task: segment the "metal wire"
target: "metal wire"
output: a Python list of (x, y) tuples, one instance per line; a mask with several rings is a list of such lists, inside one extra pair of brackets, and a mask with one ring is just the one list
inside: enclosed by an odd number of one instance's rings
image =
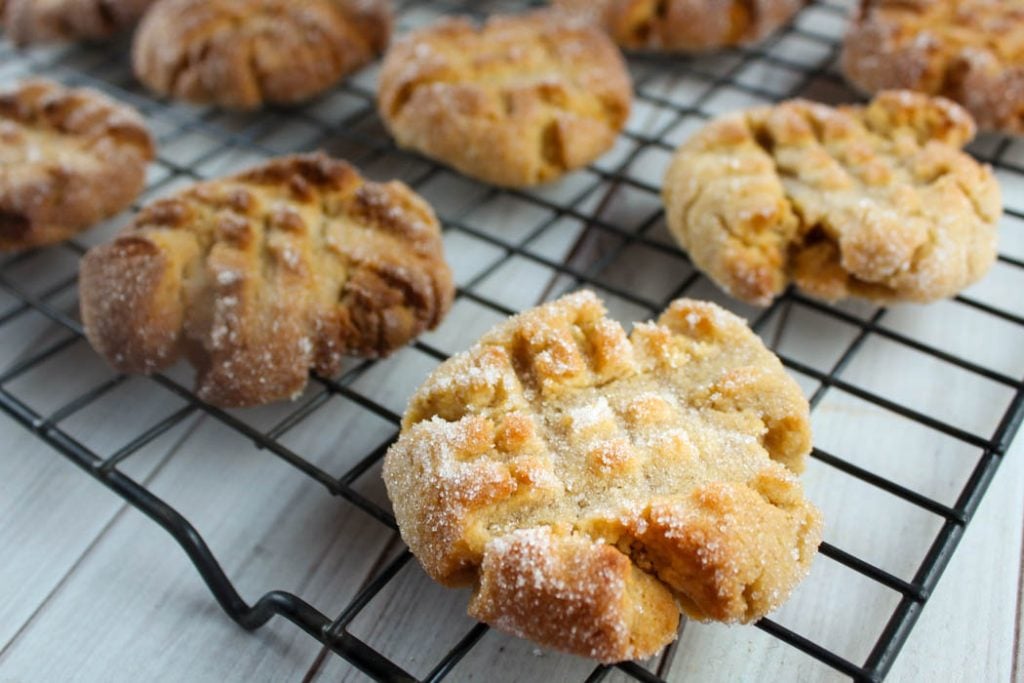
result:
[[(29, 251), (0, 261), (0, 289), (15, 302), (0, 312), (0, 331), (18, 326), (34, 315), (50, 320), (60, 333), (0, 373), (0, 408), (165, 529), (180, 544), (225, 612), (245, 629), (257, 629), (276, 615), (285, 618), (370, 676), (382, 680), (417, 680), (412, 674), (348, 630), (352, 622), (410, 561), (406, 550), (381, 566), (341, 612), (330, 617), (292, 592), (270, 591), (250, 606), (241, 598), (197, 529), (176, 510), (122, 471), (122, 465), (146, 446), (196, 414), (206, 414), (277, 457), (331, 493), (350, 502), (387, 529), (397, 528), (392, 514), (359, 492), (356, 482), (379, 462), (397, 431), (400, 415), (359, 389), (358, 381), (378, 363), (356, 361), (339, 377), (313, 377), (316, 389), (269, 430), (261, 431), (232, 414), (201, 402), (188, 388), (166, 374), (149, 380), (179, 397), (185, 405), (136, 433), (125, 434), (122, 447), (100, 454), (79, 441), (61, 424), (119, 386), (126, 378), (114, 376), (46, 411), (35, 410), (16, 390), (17, 380), (82, 341), (82, 326), (60, 301), (73, 294), (78, 279), (72, 274), (35, 293), (21, 284), (14, 273), (38, 253)], [(459, 210), (442, 216), (447, 235), (462, 234), (498, 250), (502, 255), (461, 285), (458, 297), (505, 316), (514, 308), (488, 295), (483, 285), (513, 259), (534, 263), (551, 273), (543, 299), (580, 286), (592, 287), (654, 315), (673, 299), (694, 290), (703, 279), (675, 247), (655, 235), (661, 213), (656, 209), (631, 229), (602, 216), (617, 192), (634, 192), (656, 197), (660, 189), (633, 172), (649, 153), (670, 153), (672, 132), (685, 121), (708, 119), (711, 99), (727, 89), (744, 96), (774, 101), (801, 94), (814, 87), (841, 88), (841, 79), (831, 69), (837, 50), (835, 35), (820, 32), (811, 20), (795, 22), (762, 46), (733, 51), (716, 60), (635, 56), (631, 60), (639, 105), (651, 108), (641, 126), (622, 135), (630, 150), (616, 161), (592, 166), (576, 196), (483, 188)], [(824, 371), (801, 359), (780, 354), (785, 365), (819, 383), (810, 401), (815, 408), (829, 392), (836, 389), (981, 450), (981, 456), (954, 504), (947, 505), (819, 448), (812, 457), (846, 476), (857, 478), (941, 519), (943, 524), (912, 579), (904, 580), (867, 560), (826, 542), (821, 554), (898, 594), (900, 600), (866, 659), (855, 662), (767, 618), (757, 623), (758, 628), (855, 680), (876, 681), (884, 679), (958, 544), (1024, 416), (1024, 382), (887, 327), (883, 308), (865, 318), (790, 291), (751, 322), (762, 333), (774, 316), (784, 320), (795, 305), (857, 330), (833, 365)], [(386, 159), (403, 160), (409, 185), (418, 189), (450, 173), (434, 163), (396, 149), (379, 126), (372, 89), (356, 78), (306, 108), (269, 111), (257, 117), (225, 119), (219, 111), (175, 107), (151, 99), (129, 78), (126, 43), (18, 53), (0, 42), (0, 81), (23, 72), (53, 76), (67, 83), (96, 86), (136, 105), (155, 123), (162, 156), (148, 192), (157, 193), (198, 178), (239, 154), (265, 156), (314, 148), (340, 149), (356, 165), (367, 166)], [(992, 434), (978, 434), (911, 408), (842, 378), (842, 373), (871, 338), (884, 339), (1008, 388), (1014, 395)], [(305, 454), (283, 444), (283, 437), (303, 427), (334, 396), (342, 396), (392, 425), (392, 437), (362, 456), (340, 477), (324, 470)], [(615, 283), (607, 275), (610, 266), (629, 248), (643, 248), (678, 262), (680, 278), (663, 297), (652, 297)], [(547, 217), (516, 240), (496, 235), (472, 217), (482, 207), (503, 197), (542, 211)], [(407, 0), (397, 3), (399, 17), (457, 12), (480, 15), (539, 3)], [(545, 257), (533, 243), (565, 218), (584, 226), (565, 259)], [(432, 668), (423, 680), (438, 681), (452, 673), (485, 633), (486, 626), (476, 624)], [(793, 84), (779, 93), (741, 77), (750, 64), (769, 65), (793, 74)], [(282, 121), (301, 122), (311, 133), (303, 143), (283, 150), (269, 139)], [(675, 645), (654, 671), (634, 663), (619, 664), (618, 671), (639, 681), (662, 681), (671, 668)], [(980, 300), (960, 295), (957, 303), (1024, 329), (1024, 318)], [(656, 88), (666, 80), (692, 79), (704, 92), (681, 103)], [(770, 46), (786, 39), (800, 40), (820, 53), (808, 63), (777, 54)], [(1000, 140), (982, 157), (1004, 174), (1024, 175), (1024, 168), (1004, 159), (1011, 141)], [(840, 3), (815, 2), (810, 9), (816, 17), (838, 21), (846, 10)], [(201, 155), (179, 159), (182, 140), (201, 135), (207, 141)], [(448, 354), (421, 339), (412, 348), (440, 361)], [(86, 247), (77, 240), (52, 248), (77, 258)], [(1022, 260), (1001, 254), (1000, 263), (1010, 269), (1024, 269)], [(610, 669), (596, 666), (587, 681), (603, 680)], [(319, 114), (342, 102), (340, 119)], [(1024, 214), (1010, 209), (1008, 215), (1024, 220)]]

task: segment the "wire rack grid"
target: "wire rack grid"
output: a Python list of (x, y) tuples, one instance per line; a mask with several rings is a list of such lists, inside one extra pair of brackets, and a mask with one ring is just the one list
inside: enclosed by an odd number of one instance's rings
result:
[[(825, 615), (821, 624), (804, 621), (795, 608), (757, 622), (759, 631), (784, 644), (786, 654), (821, 662), (823, 672), (869, 682), (885, 678), (972, 517), (1024, 415), (1024, 362), (1015, 351), (1024, 337), (1024, 311), (1011, 294), (1024, 276), (1024, 242), (1017, 236), (1024, 213), (1010, 198), (995, 281), (942, 304), (938, 312), (878, 308), (864, 304), (826, 305), (791, 291), (766, 310), (747, 309), (723, 298), (676, 249), (665, 231), (658, 199), (660, 175), (674, 147), (710, 116), (735, 108), (800, 96), (827, 101), (852, 100), (834, 66), (850, 2), (827, 0), (812, 3), (794, 22), (760, 46), (699, 58), (632, 57), (630, 63), (638, 96), (634, 114), (615, 148), (594, 165), (551, 187), (522, 192), (486, 188), (392, 145), (375, 114), (373, 67), (305, 107), (244, 116), (159, 102), (148, 97), (130, 77), (126, 43), (22, 51), (0, 42), (0, 82), (35, 73), (105, 90), (145, 112), (161, 145), (144, 201), (194, 181), (230, 171), (276, 154), (321, 148), (355, 162), (373, 177), (399, 176), (436, 204), (458, 283), (458, 299), (447, 323), (390, 360), (352, 361), (338, 377), (315, 377), (303, 397), (256, 419), (244, 411), (226, 411), (204, 404), (192, 392), (187, 368), (144, 380), (175, 398), (174, 408), (142, 425), (124, 425), (119, 447), (95, 450), (77, 436), (72, 424), (102, 401), (130, 415), (134, 406), (118, 404), (118, 389), (130, 379), (105, 372), (99, 360), (87, 355), (85, 379), (46, 389), (45, 400), (29, 394), (37, 373), (86, 347), (75, 301), (77, 259), (89, 245), (106, 240), (127, 218), (121, 218), (61, 246), (9, 256), (0, 263), (0, 335), (13, 337), (33, 326), (46, 330), (29, 344), (7, 348), (0, 358), (0, 408), (169, 532), (183, 548), (223, 609), (245, 629), (257, 629), (276, 615), (287, 619), (364, 674), (380, 680), (438, 680), (455, 677), (490, 631), (483, 625), (470, 623), (419, 670), (356, 627), (368, 614), (402, 638), (401, 623), (373, 606), (400, 578), (418, 571), (401, 543), (391, 543), (341, 611), (321, 609), (292, 591), (270, 590), (249, 605), (198, 530), (181, 512), (123, 469), (133, 455), (196, 415), (215, 421), (289, 466), (281, 477), (306, 476), (379, 533), (395, 537), (395, 520), (379, 486), (379, 463), (397, 431), (402, 401), (418, 379), (498, 318), (580, 286), (597, 289), (619, 319), (647, 319), (683, 294), (716, 299), (744, 315), (771, 344), (811, 397), (818, 440), (808, 481), (809, 494), (852, 486), (865, 500), (886, 496), (910, 521), (843, 518), (845, 508), (833, 509), (818, 565), (826, 567), (793, 597), (798, 604), (808, 591), (845, 592), (854, 584), (867, 586), (853, 609), (866, 645), (855, 647), (830, 635), (828, 619), (849, 631), (851, 617)], [(907, 452), (935, 458), (930, 467), (945, 467), (940, 488), (908, 479), (883, 460), (846, 447), (850, 431), (861, 432), (873, 419), (903, 431)], [(589, 682), (618, 676), (643, 681), (672, 680), (689, 641), (683, 638), (656, 660), (609, 667), (571, 664)], [(405, 0), (396, 4), (402, 30), (453, 12), (473, 14), (518, 10), (534, 3)], [(302, 433), (341, 403), (354, 415), (338, 459), (316, 457), (302, 448)], [(1024, 152), (1011, 139), (989, 136), (977, 140), (971, 151), (993, 165), (1009, 190), (1024, 182)], [(906, 356), (969, 394), (956, 412), (900, 381)], [(971, 336), (961, 343), (936, 333), (936, 317), (946, 325), (994, 325), (988, 345)], [(859, 531), (873, 523), (903, 531), (888, 556)], [(872, 355), (884, 360), (870, 374), (861, 359)], [(464, 606), (464, 595), (444, 593), (457, 612)], [(857, 418), (838, 409), (849, 402), (860, 406)], [(896, 358), (893, 372), (884, 372), (886, 358)]]

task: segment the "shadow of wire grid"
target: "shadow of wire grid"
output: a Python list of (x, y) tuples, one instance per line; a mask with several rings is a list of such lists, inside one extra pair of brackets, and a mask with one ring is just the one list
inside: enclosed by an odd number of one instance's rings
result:
[[(351, 361), (337, 378), (317, 378), (299, 400), (252, 411), (220, 411), (192, 395), (190, 371), (184, 366), (147, 380), (114, 375), (91, 353), (81, 335), (76, 292), (77, 257), (89, 246), (109, 239), (129, 218), (122, 216), (64, 245), (8, 257), (0, 263), (0, 408), (175, 535), (228, 615), (250, 630), (279, 614), (325, 645), (314, 672), (324, 679), (358, 673), (389, 680), (489, 677), (506, 670), (537, 679), (660, 681), (688, 678), (701, 654), (738, 646), (789, 673), (872, 681), (884, 678), (951, 556), (1022, 418), (1024, 307), (1016, 293), (1024, 281), (1023, 147), (999, 136), (982, 136), (971, 151), (996, 167), (1008, 201), (1002, 252), (993, 276), (954, 300), (929, 307), (883, 309), (857, 302), (831, 306), (791, 293), (762, 311), (725, 299), (676, 249), (664, 228), (658, 195), (660, 180), (673, 148), (713, 114), (801, 95), (828, 102), (853, 101), (834, 65), (851, 1), (813, 2), (793, 23), (759, 46), (696, 58), (637, 56), (629, 60), (637, 92), (634, 115), (612, 152), (553, 186), (521, 191), (488, 188), (392, 146), (374, 111), (374, 66), (303, 108), (239, 115), (154, 101), (131, 78), (126, 43), (17, 51), (0, 41), (0, 84), (33, 74), (104, 90), (144, 111), (161, 147), (141, 203), (194, 181), (227, 173), (277, 154), (318, 149), (349, 159), (374, 179), (400, 177), (431, 201), (444, 223), (446, 247), (459, 285), (458, 300), (444, 325), (385, 362)], [(746, 317), (773, 346), (812, 399), (817, 445), (804, 485), (827, 516), (826, 541), (811, 576), (786, 606), (753, 628), (685, 626), (678, 642), (652, 661), (596, 668), (587, 660), (544, 652), (465, 618), (465, 592), (443, 590), (428, 581), (399, 540), (379, 475), (381, 458), (395, 435), (405, 399), (427, 372), (504, 316), (579, 287), (595, 288), (619, 320), (647, 319), (680, 295), (713, 299)], [(391, 539), (340, 613), (267, 585), (255, 606), (247, 605), (203, 539), (203, 530), (121, 470), (126, 460), (197, 413), (206, 416), (256, 450), (271, 454), (311, 480), (306, 487), (341, 498), (375, 533)], [(531, 2), (397, 1), (400, 31), (457, 11), (479, 15), (523, 9)], [(122, 388), (139, 381), (167, 403), (164, 415), (141, 428), (127, 418)], [(106, 420), (123, 435), (121, 448), (95, 451), (75, 433), (86, 418)], [(936, 392), (918, 382), (901, 382), (911, 371), (933, 377), (951, 391)], [(324, 433), (341, 445), (324, 451)], [(950, 324), (976, 335), (950, 334)], [(48, 374), (63, 378), (56, 389)]]

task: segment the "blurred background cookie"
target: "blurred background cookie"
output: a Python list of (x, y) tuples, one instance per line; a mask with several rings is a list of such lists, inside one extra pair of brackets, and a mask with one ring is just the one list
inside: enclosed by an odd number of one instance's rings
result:
[(496, 185), (516, 187), (544, 183), (587, 164), (609, 149), (628, 118), (632, 96), (630, 78), (619, 52), (603, 32), (547, 10), (518, 16), (492, 16), (481, 27), (466, 18), (447, 19), (403, 37), (387, 53), (380, 77), (379, 112), (399, 145), (442, 161), (465, 174)]
[(18, 249), (48, 244), (66, 239), (127, 208), (144, 187), (148, 162), (154, 157), (154, 145), (141, 117), (131, 108), (90, 89), (71, 89), (51, 81), (30, 80), (0, 94), (0, 250)]
[(841, 62), (847, 78), (858, 87), (868, 92), (896, 88), (907, 88), (953, 99), (966, 107), (982, 129), (1021, 134), (1024, 130), (1024, 4), (1004, 0), (864, 0), (845, 41)]
[(80, 39), (97, 40), (109, 37), (134, 25), (155, 0), (7, 0), (0, 3), (0, 16), (6, 37), (17, 45), (24, 45), (32, 43)]
[(554, 0), (554, 5), (576, 16), (597, 22), (623, 47), (628, 49), (676, 52), (700, 52), (756, 42), (764, 38), (787, 22), (806, 4), (807, 0), (643, 0)]
[(389, 0), (309, 0), (301, 3), (288, 0), (161, 0), (148, 13), (136, 33), (133, 48), (133, 68), (138, 79), (156, 94), (199, 104), (213, 104), (228, 108), (253, 109), (265, 104), (291, 104), (306, 101), (381, 54), (390, 37), (391, 13)]
[(883, 302), (929, 302), (953, 295), (983, 277), (996, 257), (997, 223), (1002, 211), (1000, 190), (990, 168), (975, 161), (960, 149), (974, 136), (975, 127), (967, 111), (951, 101), (908, 91), (886, 91), (866, 106), (831, 107), (798, 99), (715, 119), (679, 148), (666, 176), (663, 191), (669, 229), (696, 265), (735, 298), (765, 306), (792, 281), (808, 293), (829, 301), (855, 295)]
[(797, 477), (810, 450), (809, 406), (797, 384), (742, 320), (711, 303), (677, 299), (656, 321), (637, 324), (628, 336), (592, 292), (582, 291), (525, 312), (497, 326), (469, 350), (444, 362), (414, 395), (403, 418), (402, 433), (385, 458), (384, 476), (402, 536), (428, 574), (445, 585), (473, 587), (470, 614), (500, 629), (561, 650), (607, 662), (647, 658), (676, 637), (679, 609), (698, 619), (750, 623), (779, 606), (808, 571), (821, 539), (821, 515), (805, 497)]
[(394, 351), (425, 330), (437, 325), (449, 308), (453, 294), (451, 275), (443, 256), (439, 225), (430, 207), (402, 183), (366, 183), (349, 164), (316, 154), (276, 159), (235, 176), (198, 184), (143, 208), (132, 225), (111, 243), (91, 249), (82, 260), (80, 278), (82, 318), (91, 345), (120, 372), (157, 373), (185, 355), (197, 368), (199, 397), (220, 406), (249, 406), (291, 397), (305, 388), (310, 368), (328, 377), (340, 371), (343, 354), (377, 357)]

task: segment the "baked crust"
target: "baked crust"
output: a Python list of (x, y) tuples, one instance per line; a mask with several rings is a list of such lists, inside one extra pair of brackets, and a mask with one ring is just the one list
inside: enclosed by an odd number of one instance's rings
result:
[(7, 39), (20, 46), (35, 43), (81, 39), (97, 40), (109, 37), (136, 24), (154, 0), (8, 0), (0, 3), (0, 16)]
[(144, 187), (147, 163), (154, 157), (153, 142), (140, 116), (132, 109), (90, 89), (71, 89), (47, 80), (28, 80), (0, 94), (0, 250), (22, 249), (62, 241), (127, 208)]
[(673, 52), (701, 52), (758, 42), (786, 23), (806, 4), (806, 0), (554, 0), (554, 5), (579, 17), (594, 21), (604, 28), (620, 46), (628, 49)]
[(526, 312), (496, 327), (468, 351), (442, 363), (413, 397), (404, 416), (402, 434), (385, 457), (384, 476), (402, 536), (429, 575), (445, 585), (475, 587), (469, 613), (497, 627), (548, 646), (608, 662), (648, 657), (675, 637), (679, 604), (695, 619), (749, 622), (778, 606), (807, 571), (820, 541), (820, 515), (804, 497), (796, 477), (810, 448), (809, 408), (799, 388), (743, 321), (711, 303), (676, 300), (656, 323), (638, 324), (629, 338), (592, 292), (580, 292)]
[(91, 249), (82, 260), (80, 275), (82, 317), (91, 345), (120, 372), (157, 373), (185, 354), (196, 368), (198, 396), (220, 406), (251, 406), (293, 396), (305, 387), (310, 368), (327, 377), (340, 371), (343, 353), (373, 357), (389, 354), (426, 329), (436, 326), (449, 308), (453, 294), (451, 275), (443, 256), (439, 225), (430, 207), (402, 183), (366, 183), (349, 164), (318, 154), (279, 158), (233, 177), (201, 183), (143, 208), (132, 225), (111, 243)]
[(974, 124), (965, 110), (951, 101), (907, 91), (886, 91), (867, 105), (833, 108), (799, 99), (715, 119), (678, 149), (662, 186), (669, 229), (697, 266), (731, 295), (755, 305), (768, 305), (791, 281), (813, 296), (827, 300), (856, 296), (883, 302), (929, 302), (953, 295), (981, 278), (994, 262), (1001, 205), (1000, 189), (990, 169), (976, 162), (961, 149), (974, 135)]
[(400, 146), (413, 149), (450, 165), (465, 174), (495, 185), (515, 187), (547, 182), (594, 160), (610, 147), (628, 117), (632, 96), (630, 80), (619, 51), (601, 31), (551, 11), (539, 11), (517, 16), (493, 16), (481, 27), (464, 18), (447, 19), (404, 36), (389, 49), (380, 74), (379, 107), (381, 116)]
[(133, 69), (140, 81), (157, 94), (200, 104), (214, 104), (233, 109), (255, 109), (265, 103), (294, 104), (311, 98), (376, 57), (387, 45), (391, 28), (391, 12), (389, 0), (309, 0), (303, 3), (286, 0), (162, 0), (142, 21), (133, 44)]
[(981, 128), (1017, 134), (1024, 133), (1024, 3), (1017, 0), (869, 0), (861, 3), (859, 14), (852, 23), (844, 45), (842, 65), (848, 79), (867, 92), (898, 88), (905, 88), (946, 97), (962, 104), (973, 116)]

